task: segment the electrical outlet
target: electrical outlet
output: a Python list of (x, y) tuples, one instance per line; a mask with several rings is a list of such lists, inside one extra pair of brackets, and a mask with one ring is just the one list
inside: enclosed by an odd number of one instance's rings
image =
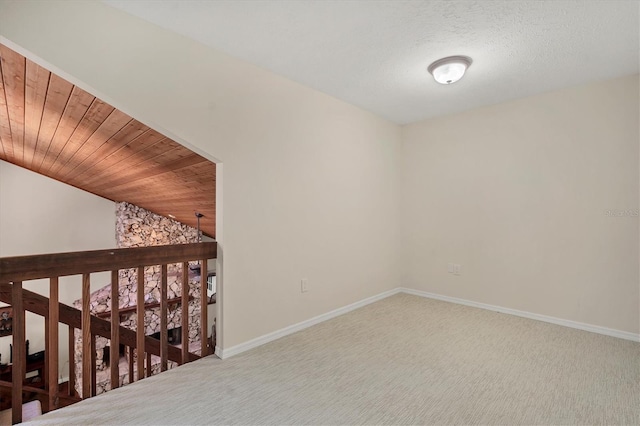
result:
[(454, 264), (454, 272), (452, 272), (456, 275), (461, 275), (461, 273), (462, 265), (458, 264)]
[(300, 283), (301, 285), (301, 292), (304, 293), (309, 291), (308, 283), (308, 279), (304, 278), (302, 278)]
[(448, 263), (447, 266), (448, 273), (453, 273), (454, 271), (454, 264), (452, 263)]

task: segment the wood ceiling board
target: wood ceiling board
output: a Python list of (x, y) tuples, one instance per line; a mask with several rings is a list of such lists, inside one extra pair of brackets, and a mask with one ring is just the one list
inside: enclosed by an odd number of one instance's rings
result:
[(12, 137), (13, 160), (22, 163), (24, 159), (24, 113), (25, 71), (25, 65), (26, 59), (12, 50), (0, 45), (0, 65), (3, 71), (3, 81), (7, 108)]
[(56, 172), (58, 176), (65, 177), (79, 166), (87, 159), (96, 154), (100, 147), (122, 130), (132, 119), (127, 115), (116, 109), (114, 109), (110, 115), (102, 122), (100, 126), (80, 147), (69, 159), (65, 165)]
[(25, 100), (25, 123), (24, 154), (24, 163), (26, 167), (31, 167), (37, 146), (38, 135), (40, 131), (50, 77), (50, 72), (29, 60), (26, 60), (26, 77)]
[(2, 149), (0, 152), (2, 159), (9, 161), (13, 160), (13, 144), (11, 134), (11, 129), (9, 123), (9, 118), (7, 106), (3, 81), (2, 67), (0, 66), (0, 90), (0, 144), (2, 145)]
[(167, 173), (170, 173), (178, 169), (190, 167), (200, 162), (207, 162), (209, 161), (194, 153), (193, 153), (183, 158), (170, 162), (165, 162), (161, 164), (157, 164), (146, 167), (138, 167), (135, 169), (131, 169), (131, 173), (122, 173), (116, 178), (109, 181), (109, 185), (112, 189), (116, 189), (121, 185), (125, 185), (131, 182), (143, 181), (149, 178), (162, 176)]
[(142, 152), (138, 152), (127, 158), (127, 160), (115, 164), (108, 169), (109, 174), (104, 176), (100, 179), (95, 178), (87, 182), (88, 185), (98, 184), (96, 187), (101, 189), (107, 187), (106, 181), (110, 182), (119, 179), (123, 176), (132, 174), (141, 169), (155, 167), (159, 165), (161, 166), (163, 161), (168, 161), (166, 156), (168, 152), (172, 151), (181, 152), (185, 151), (180, 148), (172, 148), (175, 143), (169, 139), (165, 138), (149, 146)]
[(54, 135), (51, 143), (40, 168), (39, 172), (46, 174), (53, 166), (59, 155), (63, 150), (71, 136), (83, 118), (89, 108), (95, 99), (95, 97), (76, 86), (74, 86)]
[(84, 175), (87, 171), (95, 167), (100, 162), (109, 158), (120, 150), (125, 145), (135, 140), (150, 130), (149, 128), (136, 120), (131, 119), (123, 128), (110, 138), (103, 144), (89, 157), (65, 175), (63, 177), (67, 179), (81, 182)]
[(215, 164), (208, 161), (195, 164), (191, 167), (182, 169), (175, 170), (177, 177), (182, 179), (189, 180), (197, 179), (199, 181), (207, 181), (211, 180), (215, 181), (215, 175), (216, 171)]
[(152, 129), (147, 128), (147, 130), (136, 138), (120, 147), (110, 155), (104, 158), (93, 161), (91, 168), (86, 170), (82, 175), (76, 177), (82, 180), (85, 184), (90, 185), (110, 178), (118, 173), (131, 167), (136, 158), (145, 158), (147, 154), (139, 154), (143, 151), (163, 141), (166, 137)]
[(54, 135), (57, 128), (74, 86), (72, 84), (52, 73), (50, 77), (41, 123), (33, 159), (30, 168), (35, 171), (40, 170), (45, 157), (48, 151)]
[(108, 188), (100, 192), (111, 199), (118, 200), (127, 200), (135, 195), (136, 199), (140, 196), (144, 196), (148, 194), (154, 194), (161, 200), (167, 200), (175, 198), (182, 198), (189, 194), (215, 194), (215, 184), (207, 185), (202, 185), (196, 182), (192, 182), (188, 185), (168, 179), (139, 182), (132, 182), (127, 185), (123, 185), (118, 188)]
[(100, 100), (95, 98), (91, 105), (69, 139), (56, 160), (50, 170), (52, 174), (56, 174), (64, 166), (65, 166), (87, 140), (90, 137), (97, 131), (100, 126), (109, 116), (115, 109), (109, 105)]
[[(171, 198), (172, 203), (187, 202), (205, 202), (210, 201), (211, 195), (206, 192), (215, 194), (215, 190), (211, 191), (200, 191), (197, 193), (190, 192), (175, 196)], [(140, 202), (148, 202), (156, 200), (158, 196), (162, 196), (162, 192), (152, 192), (146, 191), (143, 193), (136, 194), (136, 199)], [(213, 201), (214, 206), (216, 201)]]

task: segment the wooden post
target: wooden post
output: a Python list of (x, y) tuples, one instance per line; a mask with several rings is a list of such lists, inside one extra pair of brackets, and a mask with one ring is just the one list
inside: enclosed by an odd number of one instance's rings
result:
[(95, 370), (95, 363), (92, 368), (91, 362), (92, 358), (92, 338), (90, 326), (91, 319), (90, 308), (90, 274), (87, 273), (83, 274), (82, 291), (82, 321), (81, 325), (82, 333), (82, 399), (89, 398), (91, 395), (91, 380), (92, 370)]
[(22, 281), (17, 281), (12, 283), (12, 298), (13, 318), (12, 322), (13, 336), (13, 353), (12, 386), (11, 392), (12, 400), (12, 424), (17, 424), (22, 422), (22, 393), (23, 381), (25, 377), (26, 367), (25, 326), (25, 313), (23, 308), (22, 291)]
[(182, 269), (182, 292), (181, 296), (182, 316), (181, 320), (182, 328), (182, 335), (181, 339), (182, 345), (182, 364), (186, 364), (188, 362), (189, 348), (189, 262), (183, 262)]
[(145, 325), (144, 288), (145, 290), (144, 269), (143, 265), (138, 267), (137, 284), (137, 371), (137, 379), (140, 380), (145, 377), (144, 371), (145, 349), (145, 337), (146, 329)]
[(167, 293), (167, 265), (163, 264), (161, 267), (161, 285), (160, 328), (160, 334), (161, 348), (160, 352), (161, 356), (161, 371), (166, 371), (168, 367), (168, 341), (167, 328), (168, 324), (167, 315), (168, 306), (167, 301), (168, 296)]
[(110, 351), (110, 361), (111, 389), (115, 389), (119, 387), (119, 362), (120, 356), (119, 345), (119, 329), (120, 325), (119, 302), (119, 286), (118, 269), (111, 272), (111, 328)]
[(69, 361), (69, 367), (68, 396), (75, 396), (75, 380), (76, 376), (75, 365), (75, 329), (70, 324), (68, 327), (68, 339)]
[(201, 262), (201, 275), (200, 279), (201, 293), (201, 355), (203, 357), (209, 355), (208, 344), (208, 308), (207, 285), (207, 259), (203, 259)]
[(54, 410), (58, 408), (59, 397), (58, 395), (59, 387), (58, 383), (59, 369), (59, 337), (58, 333), (59, 313), (59, 286), (58, 277), (51, 277), (50, 282), (48, 327), (49, 337), (49, 344), (46, 353), (48, 361), (49, 410)]

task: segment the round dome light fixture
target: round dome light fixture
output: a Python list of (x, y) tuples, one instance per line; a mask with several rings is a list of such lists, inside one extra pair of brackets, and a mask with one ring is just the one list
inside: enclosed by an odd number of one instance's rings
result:
[(429, 65), (428, 70), (433, 76), (438, 83), (448, 85), (456, 82), (463, 77), (467, 69), (472, 63), (471, 57), (463, 56), (450, 56), (438, 60)]

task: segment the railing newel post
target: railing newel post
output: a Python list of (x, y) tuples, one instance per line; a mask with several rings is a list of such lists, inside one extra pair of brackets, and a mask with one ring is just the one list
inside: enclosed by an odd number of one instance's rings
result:
[(161, 358), (161, 371), (166, 371), (168, 367), (168, 339), (167, 330), (168, 326), (167, 315), (168, 308), (167, 303), (167, 264), (161, 264), (161, 292), (160, 299), (161, 297), (160, 316), (160, 334), (161, 348), (160, 352)]
[(144, 367), (145, 355), (145, 334), (146, 330), (145, 317), (145, 290), (145, 279), (144, 266), (138, 266), (137, 275), (137, 352), (137, 379), (140, 380), (145, 377)]
[(182, 316), (181, 320), (182, 330), (182, 335), (181, 339), (182, 345), (182, 364), (189, 362), (189, 286), (189, 262), (183, 262), (182, 267), (182, 281), (181, 308)]
[(116, 269), (111, 271), (111, 328), (110, 351), (110, 379), (111, 389), (115, 389), (119, 387), (119, 382), (120, 372), (119, 374), (120, 346), (119, 331), (120, 325), (119, 302), (119, 278), (118, 270)]
[(59, 367), (59, 335), (58, 331), (59, 315), (59, 281), (58, 277), (52, 277), (50, 280), (49, 305), (49, 314), (47, 319), (48, 323), (48, 344), (45, 352), (47, 361), (49, 397), (49, 410), (54, 410), (58, 408), (58, 397), (59, 387), (58, 383)]
[(201, 317), (200, 321), (201, 329), (201, 357), (209, 356), (208, 337), (208, 308), (207, 285), (207, 270), (208, 266), (207, 259), (202, 259), (200, 271), (201, 271), (200, 282), (201, 292), (200, 290), (201, 302)]
[(90, 296), (90, 273), (84, 273), (82, 281), (82, 322), (81, 326), (82, 334), (82, 399), (92, 397), (91, 389), (92, 381), (92, 370), (95, 370), (95, 362), (92, 368), (92, 350), (95, 346), (92, 343), (93, 337), (91, 331)]
[(25, 377), (26, 366), (25, 317), (22, 294), (22, 281), (14, 281), (12, 284), (12, 298), (13, 318), (12, 322), (13, 336), (13, 357), (12, 380), (12, 424), (17, 424), (22, 422), (22, 401), (23, 381)]

